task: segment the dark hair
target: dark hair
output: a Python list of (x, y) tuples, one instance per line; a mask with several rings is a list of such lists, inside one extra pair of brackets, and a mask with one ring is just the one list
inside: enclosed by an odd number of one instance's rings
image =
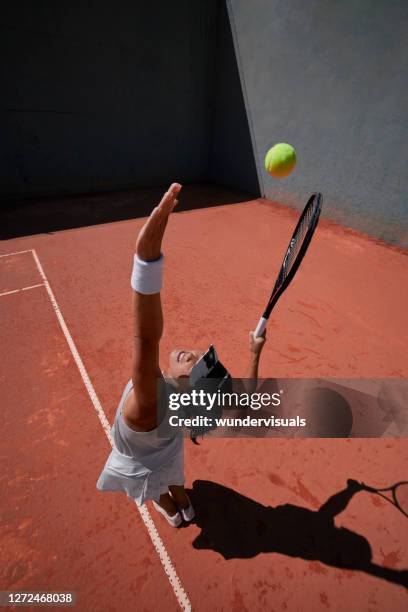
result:
[[(185, 389), (186, 392), (198, 391), (202, 390), (213, 393), (219, 391), (227, 393), (232, 391), (233, 387), (231, 378), (228, 373), (224, 378), (220, 379), (212, 378), (201, 378), (197, 380), (194, 386), (188, 385), (188, 389)], [(195, 444), (199, 445), (197, 438), (217, 428), (215, 420), (221, 416), (223, 412), (223, 406), (216, 400), (212, 407), (211, 412), (212, 425), (203, 426), (193, 426), (188, 429), (191, 441)], [(169, 397), (170, 394), (174, 392), (174, 385), (168, 380), (164, 379), (163, 382), (165, 386), (165, 393), (158, 402), (158, 419), (160, 423), (164, 420), (168, 410), (168, 402), (165, 396)], [(190, 405), (180, 407), (180, 417), (190, 419), (198, 416), (203, 415), (203, 407)], [(179, 378), (189, 378), (186, 375)]]
[[(195, 390), (215, 393), (219, 391), (223, 393), (227, 393), (232, 391), (232, 379), (228, 376), (223, 379), (207, 378), (200, 378), (190, 390)], [(223, 407), (222, 403), (216, 401), (212, 407), (211, 412), (212, 425), (195, 426), (189, 427), (190, 439), (194, 444), (199, 445), (197, 439), (199, 436), (203, 437), (207, 433), (214, 430), (218, 427), (215, 420), (222, 416), (223, 411)], [(183, 418), (193, 418), (202, 415), (203, 407), (188, 405), (190, 406), (183, 406), (182, 413)]]

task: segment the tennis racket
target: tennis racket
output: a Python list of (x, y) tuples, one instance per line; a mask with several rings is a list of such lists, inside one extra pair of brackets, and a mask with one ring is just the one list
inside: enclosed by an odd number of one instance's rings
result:
[(315, 192), (309, 199), (296, 226), (287, 250), (277, 279), (266, 308), (262, 316), (259, 321), (254, 333), (255, 337), (261, 336), (265, 329), (271, 312), (281, 295), (287, 288), (294, 277), (303, 258), (307, 250), (318, 222), (322, 205), (322, 194)]
[[(379, 489), (374, 488), (362, 483), (361, 484), (364, 490), (377, 494), (391, 503), (399, 509), (401, 513), (408, 517), (408, 481), (401, 481), (390, 487)], [(385, 493), (390, 494), (390, 497)]]

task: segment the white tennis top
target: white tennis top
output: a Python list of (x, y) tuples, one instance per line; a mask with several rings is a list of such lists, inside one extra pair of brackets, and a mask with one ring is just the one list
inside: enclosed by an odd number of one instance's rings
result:
[(184, 452), (183, 437), (161, 438), (157, 436), (157, 429), (146, 432), (138, 432), (129, 427), (125, 422), (121, 413), (126, 397), (134, 386), (131, 379), (124, 390), (117, 409), (111, 432), (114, 442), (114, 446), (99, 477), (96, 486), (99, 491), (123, 491), (141, 506), (147, 498), (159, 501), (160, 495), (168, 491), (168, 485), (184, 485)]

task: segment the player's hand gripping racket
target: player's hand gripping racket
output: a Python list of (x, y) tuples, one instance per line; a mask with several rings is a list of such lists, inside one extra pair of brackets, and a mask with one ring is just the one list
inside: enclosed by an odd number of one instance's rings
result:
[(322, 195), (319, 193), (315, 193), (309, 199), (302, 213), (291, 239), (287, 250), (277, 279), (265, 311), (259, 321), (254, 333), (255, 338), (261, 336), (265, 329), (270, 315), (273, 308), (282, 294), (290, 284), (306, 252), (318, 222), (322, 205)]

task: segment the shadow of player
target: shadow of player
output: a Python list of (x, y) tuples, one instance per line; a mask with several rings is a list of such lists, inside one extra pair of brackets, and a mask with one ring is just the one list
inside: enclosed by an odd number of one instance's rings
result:
[(361, 485), (355, 481), (349, 480), (345, 489), (333, 495), (316, 511), (290, 504), (286, 504), (274, 507), (267, 507), (228, 488), (210, 481), (198, 480), (193, 483), (193, 489), (188, 491), (196, 510), (196, 524), (201, 528), (201, 532), (193, 542), (194, 548), (212, 550), (222, 555), (226, 560), (236, 558), (251, 558), (261, 553), (278, 553), (307, 560), (315, 560), (330, 566), (352, 570), (358, 570), (408, 588), (408, 570), (397, 570), (380, 566), (372, 562), (372, 551), (369, 543), (363, 536), (343, 527), (337, 527), (334, 523), (334, 518), (345, 509), (354, 494), (362, 489)]

